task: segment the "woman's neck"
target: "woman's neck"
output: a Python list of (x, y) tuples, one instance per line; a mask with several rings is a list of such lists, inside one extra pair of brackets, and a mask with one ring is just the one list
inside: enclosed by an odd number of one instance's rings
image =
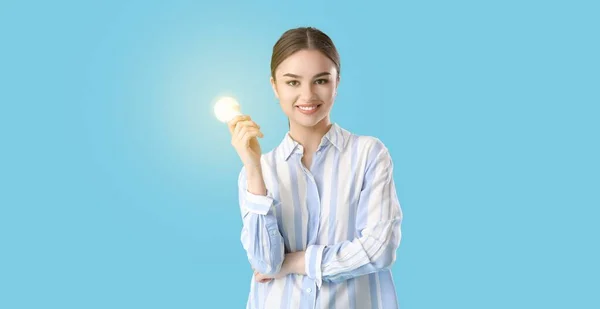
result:
[(290, 136), (296, 141), (302, 145), (304, 149), (304, 153), (311, 154), (315, 152), (319, 146), (323, 137), (331, 128), (332, 124), (328, 116), (321, 121), (312, 127), (307, 127), (291, 122), (290, 125)]

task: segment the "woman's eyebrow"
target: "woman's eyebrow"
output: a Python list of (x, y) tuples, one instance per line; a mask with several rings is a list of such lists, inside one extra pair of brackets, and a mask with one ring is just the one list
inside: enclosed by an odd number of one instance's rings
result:
[[(317, 74), (312, 78), (322, 77), (321, 76), (327, 75), (331, 75), (331, 73), (327, 72), (322, 72)], [(282, 76), (286, 76), (294, 78), (303, 78), (300, 76), (295, 74), (289, 73), (287, 73)]]

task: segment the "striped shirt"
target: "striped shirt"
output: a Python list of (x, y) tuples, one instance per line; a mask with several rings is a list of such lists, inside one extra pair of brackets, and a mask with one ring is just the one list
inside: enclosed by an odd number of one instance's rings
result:
[(344, 309), (399, 308), (391, 270), (400, 243), (402, 214), (393, 179), (393, 164), (389, 151), (381, 141), (375, 137), (352, 134), (334, 122), (313, 156), (310, 168), (305, 167), (301, 162), (304, 147), (293, 140), (287, 132), (281, 144), (271, 151), (260, 156), (267, 196), (255, 195), (247, 191), (246, 174), (243, 167), (238, 177), (239, 203), (243, 222), (241, 241), (250, 263), (254, 269), (263, 274), (275, 274), (280, 271), (286, 252), (305, 251), (305, 270), (307, 275), (292, 274), (264, 283), (257, 282), (252, 278), (246, 308), (257, 309), (299, 308)]

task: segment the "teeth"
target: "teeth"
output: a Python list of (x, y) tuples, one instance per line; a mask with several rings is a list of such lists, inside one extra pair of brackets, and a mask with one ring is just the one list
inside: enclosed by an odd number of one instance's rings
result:
[(305, 111), (308, 111), (316, 109), (317, 106), (305, 107), (299, 106), (297, 106), (301, 109)]

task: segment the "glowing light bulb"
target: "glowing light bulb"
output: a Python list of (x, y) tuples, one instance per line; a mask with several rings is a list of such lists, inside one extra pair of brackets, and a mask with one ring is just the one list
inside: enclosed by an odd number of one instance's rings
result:
[(222, 122), (227, 123), (236, 116), (241, 115), (240, 106), (236, 99), (232, 97), (223, 97), (218, 99), (214, 106), (214, 112), (217, 119)]

